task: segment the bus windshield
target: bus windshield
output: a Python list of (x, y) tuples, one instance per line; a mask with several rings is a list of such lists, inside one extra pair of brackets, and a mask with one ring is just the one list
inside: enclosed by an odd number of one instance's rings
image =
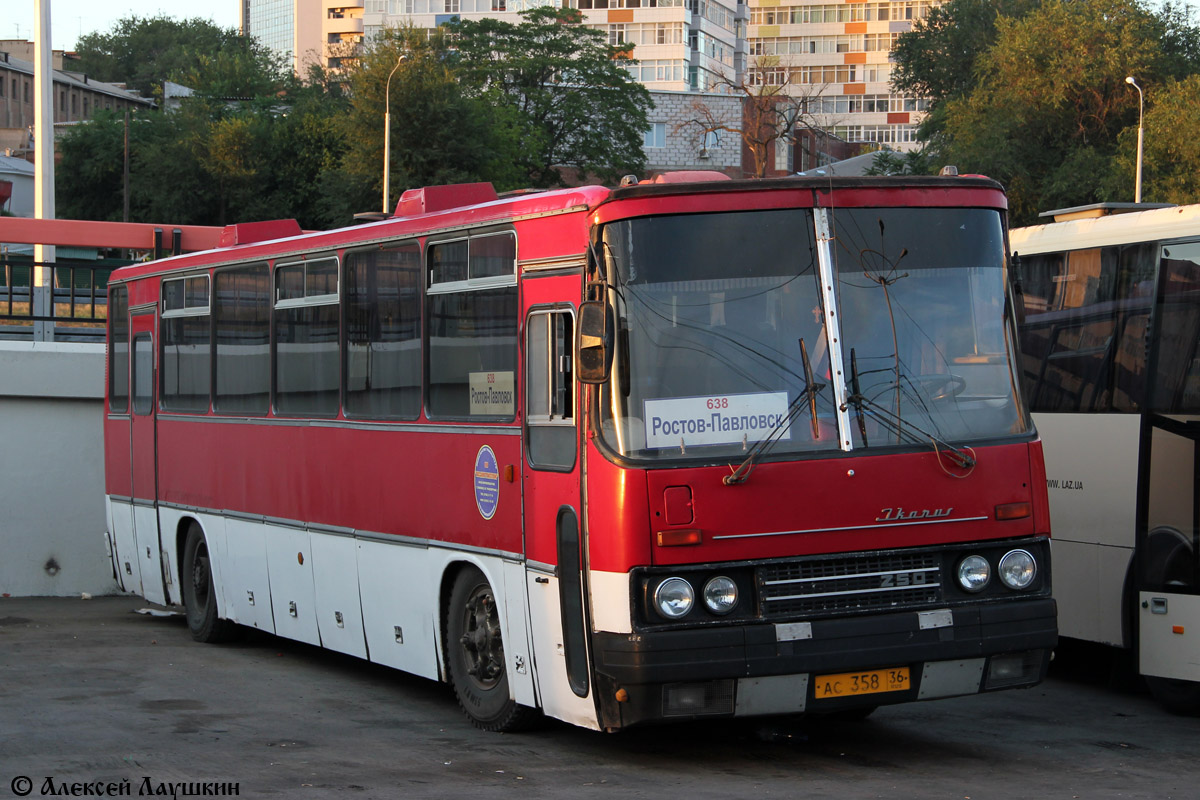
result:
[[(830, 273), (835, 285), (822, 292), (819, 244), (812, 209), (761, 210), (637, 218), (610, 223), (603, 231), (603, 248), (619, 327), (613, 374), (602, 395), (604, 441), (621, 455), (643, 459), (739, 458), (764, 438), (775, 438), (771, 453), (777, 456), (939, 441), (964, 444), (1026, 433), (1031, 429), (1015, 388), (1005, 296), (1002, 222), (999, 212), (982, 209), (856, 208), (827, 212), (832, 238)], [(843, 380), (846, 411), (838, 428), (837, 380)], [(831, 343), (828, 316), (839, 321)], [(840, 351), (840, 369), (830, 367)], [(826, 302), (839, 312), (827, 316)]]

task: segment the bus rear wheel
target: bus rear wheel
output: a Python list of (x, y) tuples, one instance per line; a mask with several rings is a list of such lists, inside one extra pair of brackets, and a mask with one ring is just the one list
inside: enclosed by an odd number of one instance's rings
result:
[(472, 566), (463, 569), (455, 580), (450, 598), (447, 628), (447, 651), (450, 676), (460, 706), (475, 726), (488, 731), (507, 732), (525, 728), (536, 719), (536, 710), (517, 704), (510, 696), (497, 604), (493, 590), (480, 570)]
[(182, 590), (188, 626), (193, 639), (198, 642), (215, 643), (228, 641), (235, 637), (237, 629), (235, 624), (219, 618), (216, 603), (216, 591), (207, 544), (200, 526), (193, 522), (189, 527), (185, 542), (182, 577)]

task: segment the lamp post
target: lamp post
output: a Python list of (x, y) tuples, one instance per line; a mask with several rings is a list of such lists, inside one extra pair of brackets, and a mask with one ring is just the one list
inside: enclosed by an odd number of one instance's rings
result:
[(383, 179), (382, 204), (382, 210), (385, 215), (389, 214), (390, 166), (390, 83), (392, 78), (402, 62), (406, 59), (406, 55), (401, 54), (389, 75), (385, 87), (385, 125), (384, 148)]
[(1132, 76), (1127, 76), (1125, 82), (1132, 86), (1139, 92), (1139, 122), (1137, 136), (1137, 153), (1135, 183), (1135, 203), (1141, 203), (1143, 147), (1143, 121), (1144, 99), (1143, 91)]

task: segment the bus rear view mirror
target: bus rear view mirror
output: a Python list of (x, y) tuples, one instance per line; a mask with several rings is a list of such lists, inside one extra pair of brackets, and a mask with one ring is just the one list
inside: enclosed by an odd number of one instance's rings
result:
[(579, 309), (577, 375), (579, 381), (586, 384), (600, 384), (607, 380), (613, 358), (614, 331), (615, 327), (612, 309), (608, 303), (601, 301), (588, 301), (582, 303)]

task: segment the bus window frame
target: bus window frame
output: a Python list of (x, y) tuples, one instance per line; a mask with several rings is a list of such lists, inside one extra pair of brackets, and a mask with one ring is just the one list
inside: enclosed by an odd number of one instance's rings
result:
[(212, 355), (210, 392), (212, 411), (214, 415), (237, 418), (266, 418), (272, 415), (272, 379), (269, 375), (267, 391), (267, 401), (262, 409), (253, 411), (220, 409), (218, 405), (219, 392), (218, 371), (219, 362), (218, 353), (216, 286), (218, 277), (226, 273), (240, 271), (247, 271), (258, 268), (265, 268), (267, 273), (267, 297), (268, 367), (273, 377), (273, 348), (271, 316), (273, 309), (271, 301), (273, 275), (271, 262), (267, 259), (255, 259), (242, 262), (220, 265), (212, 270), (212, 283), (210, 291), (211, 322), (212, 336)]
[[(422, 333), (423, 414), (431, 421), (507, 424), (516, 422), (522, 414), (521, 383), (522, 313), (520, 306), (520, 289), (519, 272), (520, 242), (516, 227), (511, 223), (501, 223), (466, 231), (456, 231), (447, 235), (425, 237), (422, 255), (425, 287), (422, 311), (423, 322)], [(516, 310), (513, 335), (513, 362), (514, 406), (512, 415), (481, 415), (437, 413), (431, 406), (432, 381), (430, 368), (432, 345), (430, 304), (439, 296), (468, 293), (507, 288), (516, 288)], [(510, 274), (480, 278), (470, 278), (470, 244), (471, 240), (502, 236), (511, 236), (513, 244), (512, 270)], [(437, 246), (467, 241), (467, 279), (435, 283), (430, 257)]]
[[(214, 381), (213, 362), (215, 358), (214, 329), (212, 318), (212, 276), (206, 271), (169, 278), (164, 277), (160, 283), (158, 349), (159, 368), (157, 394), (158, 409), (163, 413), (206, 414), (211, 411), (213, 403), (213, 385)], [(203, 408), (184, 407), (167, 404), (164, 399), (168, 397), (164, 383), (166, 379), (167, 348), (166, 324), (168, 320), (191, 317), (208, 317), (208, 354), (209, 363), (207, 389), (207, 402)], [(205, 287), (205, 302), (203, 306), (188, 306), (187, 282), (203, 278)], [(184, 286), (182, 308), (167, 308), (167, 285), (181, 282)]]
[[(577, 311), (571, 303), (558, 302), (531, 306), (525, 313), (522, 341), (524, 348), (524, 429), (526, 461), (530, 468), (539, 471), (569, 473), (574, 470), (579, 458), (579, 392), (580, 384), (575, 373), (575, 333), (577, 322)], [(570, 381), (567, 390), (571, 403), (571, 414), (555, 417), (552, 396), (547, 397), (550, 414), (535, 416), (529, 411), (534, 390), (531, 384), (533, 377), (530, 337), (533, 317), (553, 317), (560, 314), (568, 316), (571, 321), (571, 328), (567, 334), (564, 354), (571, 359)], [(531, 440), (532, 428), (575, 429), (572, 457), (569, 464), (552, 464), (535, 461)], [(554, 374), (555, 369), (551, 360), (547, 360), (547, 377)], [(547, 379), (548, 396), (554, 393), (551, 381)], [(550, 346), (549, 328), (546, 346)]]
[[(425, 326), (428, 273), (426, 262), (426, 244), (419, 236), (409, 236), (366, 246), (357, 246), (341, 251), (340, 258), (339, 288), (341, 311), (339, 344), (341, 409), (343, 418), (351, 420), (394, 422), (414, 422), (420, 420), (425, 410), (426, 361), (425, 354), (426, 330)], [(418, 388), (419, 401), (414, 414), (404, 416), (363, 414), (353, 411), (348, 406), (349, 390), (349, 337), (348, 312), (350, 299), (347, 290), (349, 283), (346, 276), (348, 258), (361, 254), (400, 250), (408, 245), (416, 245), (419, 271), (423, 273), (415, 287), (417, 294), (417, 304)]]
[[(339, 417), (343, 408), (342, 381), (343, 368), (342, 363), (343, 310), (341, 301), (342, 273), (342, 260), (337, 251), (314, 253), (307, 253), (285, 261), (277, 260), (270, 264), (270, 314), (269, 318), (270, 364), (270, 412), (272, 416), (291, 419), (335, 419)], [(336, 400), (332, 411), (303, 411), (281, 410), (279, 402), (280, 339), (278, 334), (277, 311), (334, 306), (337, 310), (336, 356), (338, 360), (336, 372)], [(309, 265), (333, 260), (336, 284), (335, 292), (316, 295), (307, 295)], [(279, 281), (280, 271), (303, 266), (302, 296), (281, 300)]]

